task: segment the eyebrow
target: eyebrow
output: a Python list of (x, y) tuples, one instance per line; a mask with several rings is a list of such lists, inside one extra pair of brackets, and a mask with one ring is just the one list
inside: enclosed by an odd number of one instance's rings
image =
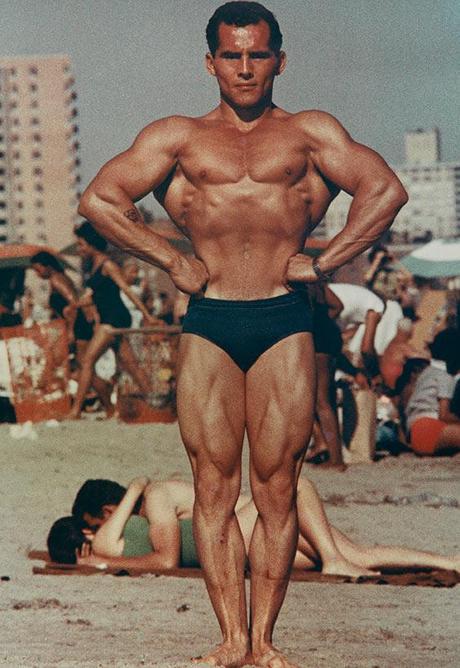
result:
[[(255, 58), (266, 58), (266, 59), (271, 57), (271, 51), (250, 51), (249, 53), (250, 57)], [(221, 58), (232, 58), (239, 59), (242, 55), (242, 53), (238, 51), (237, 52), (229, 51), (223, 51), (220, 55)]]

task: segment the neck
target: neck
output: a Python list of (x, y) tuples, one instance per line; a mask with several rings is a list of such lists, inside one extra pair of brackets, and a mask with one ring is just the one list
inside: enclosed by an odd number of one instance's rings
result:
[(244, 131), (248, 131), (254, 127), (273, 112), (276, 106), (272, 101), (271, 94), (265, 98), (257, 105), (253, 107), (247, 108), (237, 107), (222, 95), (219, 107), (219, 111), (223, 119), (231, 123)]

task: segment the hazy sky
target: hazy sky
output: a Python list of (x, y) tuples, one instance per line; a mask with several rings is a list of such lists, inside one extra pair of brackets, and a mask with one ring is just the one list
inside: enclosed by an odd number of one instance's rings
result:
[[(283, 33), (289, 66), (275, 84), (275, 102), (290, 111), (313, 108), (326, 110), (338, 117), (356, 139), (375, 148), (393, 165), (403, 162), (403, 136), (406, 129), (437, 126), (441, 128), (443, 160), (460, 160), (460, 102), (458, 68), (460, 61), (460, 3), (456, 0), (267, 0), (267, 5), (277, 16)], [(204, 70), (205, 26), (220, 0), (0, 0), (0, 55), (68, 53), (72, 59), (78, 97), (83, 187), (105, 161), (128, 146), (141, 128), (152, 120), (172, 114), (199, 115), (217, 105), (217, 83)], [(147, 204), (154, 209), (151, 197)]]

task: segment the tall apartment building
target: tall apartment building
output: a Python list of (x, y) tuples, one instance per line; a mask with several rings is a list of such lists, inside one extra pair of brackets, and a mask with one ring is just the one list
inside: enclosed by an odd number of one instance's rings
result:
[(441, 160), (441, 154), (440, 135), (439, 128), (436, 127), (428, 130), (420, 129), (405, 132), (405, 152), (406, 162), (412, 164), (422, 164), (438, 162)]
[(79, 153), (76, 98), (70, 60), (66, 55), (0, 58), (0, 242), (44, 244), (60, 249), (72, 242), (72, 231), (77, 219), (79, 172)]
[[(393, 240), (397, 243), (410, 243), (417, 240), (460, 236), (460, 162), (448, 163), (440, 161), (440, 132), (436, 129), (425, 131), (420, 130), (408, 132), (405, 137), (406, 159), (405, 164), (393, 168), (409, 194), (409, 201), (397, 216), (392, 227)], [(326, 217), (325, 224), (328, 238), (334, 236), (345, 224), (352, 198), (342, 191), (331, 206)]]

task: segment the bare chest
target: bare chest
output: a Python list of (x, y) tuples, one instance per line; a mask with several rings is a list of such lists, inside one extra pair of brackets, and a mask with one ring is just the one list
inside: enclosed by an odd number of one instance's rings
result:
[(245, 134), (235, 131), (226, 130), (212, 131), (208, 130), (197, 131), (185, 148), (179, 159), (180, 167), (186, 179), (196, 187), (203, 185), (235, 184), (247, 179), (257, 183), (293, 183), (305, 177), (308, 171), (308, 152), (301, 138), (290, 132), (281, 132), (260, 130)]

